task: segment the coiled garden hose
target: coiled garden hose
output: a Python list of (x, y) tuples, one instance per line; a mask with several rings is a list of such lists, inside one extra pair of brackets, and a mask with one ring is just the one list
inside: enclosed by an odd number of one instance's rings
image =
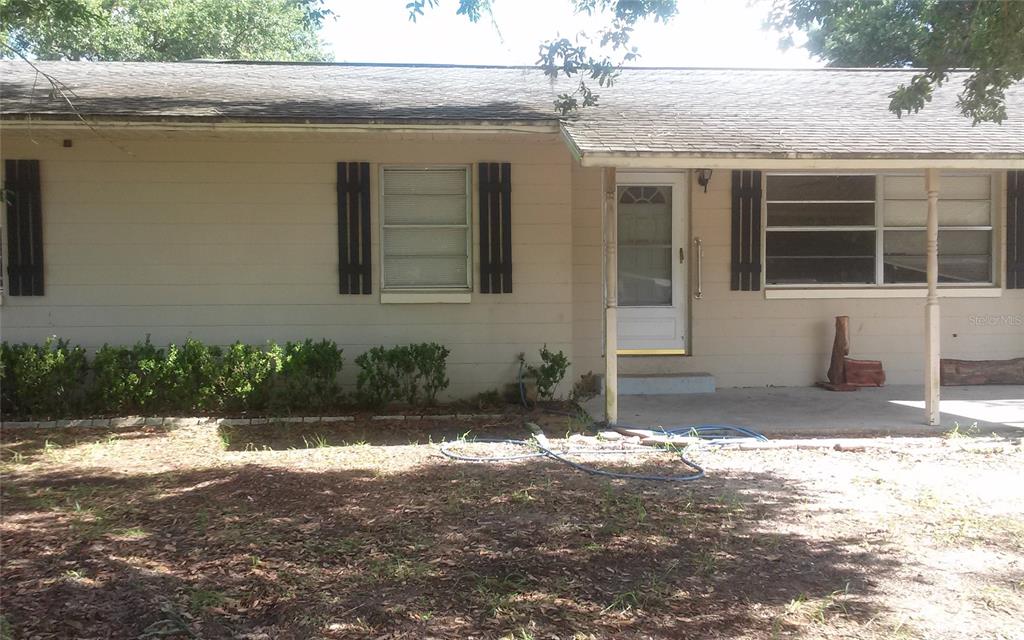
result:
[[(530, 440), (502, 439), (485, 438), (447, 442), (440, 445), (440, 452), (447, 457), (458, 461), (480, 463), (505, 462), (539, 458), (550, 458), (579, 471), (592, 475), (616, 479), (669, 482), (685, 482), (698, 480), (705, 476), (705, 469), (677, 451), (680, 461), (694, 472), (682, 475), (655, 475), (618, 472), (594, 468), (571, 460), (569, 456), (596, 455), (622, 455), (627, 456), (665, 453), (667, 449), (660, 447), (638, 447), (626, 449), (570, 449), (555, 451), (546, 446), (546, 440), (541, 437)], [(680, 438), (695, 437), (708, 443), (717, 445), (746, 440), (767, 441), (767, 436), (742, 426), (715, 424), (696, 425), (657, 429), (666, 436)], [(470, 456), (452, 451), (452, 447), (466, 442), (485, 444), (498, 444), (534, 448), (534, 452), (496, 456)], [(619, 425), (626, 430), (637, 428)]]
[[(704, 477), (705, 473), (702, 467), (680, 454), (679, 459), (694, 472), (683, 475), (656, 475), (636, 474), (608, 471), (587, 466), (569, 459), (568, 456), (593, 455), (650, 455), (666, 452), (663, 448), (640, 447), (628, 449), (570, 449), (556, 452), (535, 440), (493, 439), (482, 438), (470, 440), (443, 443), (439, 448), (442, 454), (454, 460), (479, 463), (515, 461), (536, 458), (550, 458), (587, 474), (617, 479), (674, 482), (692, 481)], [(470, 456), (453, 452), (450, 448), (465, 442), (488, 444), (500, 444), (527, 447), (531, 447), (537, 450), (528, 453), (486, 457)]]
[[(661, 427), (652, 430), (670, 436), (695, 437), (713, 444), (726, 444), (744, 440), (767, 441), (768, 439), (765, 435), (745, 427), (726, 424), (698, 424), (694, 425), (667, 428)], [(625, 425), (616, 425), (621, 428), (630, 429), (635, 428)]]

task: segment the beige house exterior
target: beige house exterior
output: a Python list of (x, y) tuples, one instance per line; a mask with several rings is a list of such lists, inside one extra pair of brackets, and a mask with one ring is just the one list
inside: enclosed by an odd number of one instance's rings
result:
[[(585, 145), (606, 122), (561, 122), (551, 114), (465, 117), (456, 108), (463, 80), (450, 87), (451, 67), (437, 73), (438, 91), (455, 97), (429, 108), (458, 114), (444, 119), (422, 113), (329, 120), (329, 100), (322, 119), (286, 113), (258, 119), (216, 115), (223, 110), (194, 98), (202, 114), (179, 113), (181, 105), (162, 104), (133, 81), (141, 102), (132, 108), (104, 106), (100, 95), (109, 84), (88, 78), (157, 72), (162, 65), (53, 65), (49, 71), (83, 95), (79, 114), (49, 100), (11, 99), (35, 79), (14, 63), (3, 63), (6, 87), (0, 129), (1, 158), (39, 161), (45, 289), (42, 295), (9, 294), (10, 223), (4, 223), (5, 288), (0, 313), (2, 340), (37, 342), (55, 334), (92, 349), (107, 343), (131, 343), (149, 337), (158, 345), (191, 337), (218, 344), (328, 338), (344, 347), (347, 362), (371, 346), (435, 340), (449, 347), (450, 397), (465, 397), (513, 382), (519, 353), (535, 354), (542, 345), (565, 352), (573, 364), (561, 393), (586, 373), (629, 375), (708, 373), (719, 387), (812, 385), (826, 374), (836, 315), (850, 315), (853, 356), (883, 361), (890, 384), (922, 384), (933, 343), (942, 357), (979, 360), (1024, 357), (1024, 288), (1010, 288), (1009, 275), (1018, 260), (1007, 178), (1024, 169), (1024, 130), (1018, 122), (973, 128), (956, 113), (936, 113), (923, 128), (935, 131), (935, 155), (894, 138), (891, 153), (783, 152), (693, 152), (671, 140), (644, 151), (633, 142), (617, 150), (605, 143)], [(880, 238), (874, 262), (883, 280), (865, 284), (773, 284), (769, 251), (760, 251), (755, 290), (733, 290), (733, 170), (762, 172), (756, 241), (763, 250), (772, 239), (770, 188), (776, 175), (868, 176), (874, 181), (876, 217), (903, 212), (923, 225), (929, 211), (926, 172), (937, 182), (939, 225), (943, 210), (976, 217), (948, 231), (989, 235), (988, 278), (936, 286), (941, 329), (931, 344), (925, 334), (926, 283), (885, 283), (891, 263)], [(385, 184), (402, 171), (434, 168), (466, 173), (466, 225), (456, 225), (468, 237), (464, 286), (390, 287), (391, 214), (403, 199), (385, 194)], [(671, 191), (671, 232), (654, 261), (636, 261), (669, 275), (670, 295), (654, 275), (640, 278), (666, 304), (622, 304), (632, 285), (615, 286), (624, 254), (645, 250), (616, 236), (631, 233), (615, 217), (646, 187)], [(338, 162), (369, 163), (371, 294), (339, 295)], [(482, 293), (478, 233), (482, 220), (478, 164), (494, 162), (511, 165), (511, 293)], [(548, 102), (552, 88), (521, 70), (514, 78), (533, 105)], [(429, 68), (380, 68), (376, 83), (431, 78)], [(877, 228), (849, 233), (907, 234), (876, 220)], [(465, 83), (477, 87), (486, 70), (474, 69)], [(376, 90), (364, 75), (353, 79), (364, 92)], [(245, 73), (259, 83), (260, 65), (245, 65)], [(675, 335), (659, 344), (661, 326), (675, 327)], [(1011, 117), (1024, 117), (1024, 101), (1011, 105)], [(743, 133), (719, 134), (731, 146)], [(951, 140), (969, 151), (942, 151)], [(348, 366), (345, 382), (352, 384), (357, 369)], [(645, 334), (647, 317), (662, 323)], [(949, 108), (941, 99), (927, 110)], [(609, 369), (608, 348), (617, 353)]]

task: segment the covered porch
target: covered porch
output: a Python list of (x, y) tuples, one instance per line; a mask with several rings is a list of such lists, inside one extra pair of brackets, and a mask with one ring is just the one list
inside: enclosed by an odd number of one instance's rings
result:
[[(802, 76), (778, 76), (782, 84), (687, 92), (684, 100), (651, 95), (644, 112), (610, 109), (595, 117), (561, 124), (578, 165), (600, 180), (602, 203), (588, 212), (601, 221), (602, 326), (587, 335), (601, 346), (604, 401), (593, 414), (612, 423), (629, 423), (641, 407), (668, 422), (688, 421), (679, 408), (698, 410), (694, 421), (722, 421), (742, 410), (746, 393), (768, 393), (771, 397), (750, 399), (751, 404), (779, 402), (780, 423), (811, 421), (818, 411), (837, 418), (832, 427), (885, 429), (892, 423), (939, 431), (952, 427), (951, 402), (1003, 400), (988, 389), (939, 388), (941, 359), (998, 360), (1021, 357), (1020, 323), (1024, 284), (1024, 156), (1009, 141), (1019, 134), (1007, 127), (975, 127), (955, 116), (956, 98), (948, 89), (936, 93), (929, 111), (898, 119), (886, 109), (893, 74), (857, 74), (855, 90), (828, 90), (824, 103), (815, 103), (825, 85), (804, 85)], [(883, 363), (890, 388), (843, 395), (796, 387), (824, 380), (829, 360), (824, 329), (837, 316), (849, 316), (856, 325), (852, 358)], [(670, 247), (667, 234), (642, 233), (640, 206), (669, 202), (622, 192), (659, 176), (666, 190), (672, 173), (687, 173), (686, 189), (673, 189), (684, 201), (677, 238)], [(666, 414), (658, 414), (654, 396), (634, 397), (634, 375), (711, 375), (720, 392), (699, 401), (686, 395), (665, 400)], [(671, 300), (677, 322), (675, 334), (650, 330), (659, 319), (639, 308), (668, 307)], [(633, 284), (644, 276), (680, 287), (657, 298)], [(661, 251), (661, 261), (640, 262), (640, 242)], [(842, 77), (831, 72), (817, 78), (827, 82)], [(1017, 389), (1007, 399), (1024, 397)]]
[[(621, 396), (618, 402), (618, 420), (619, 424), (647, 427), (705, 424), (730, 424), (752, 428), (772, 436), (941, 435), (958, 427), (961, 433), (974, 432), (975, 423), (978, 435), (1024, 436), (1024, 386), (1001, 386), (943, 387), (938, 424), (930, 425), (921, 420), (924, 390), (916, 385), (894, 385), (878, 388), (865, 388), (853, 393), (835, 393), (814, 387), (726, 388), (713, 393), (674, 395), (643, 395)], [(600, 419), (605, 409), (604, 395), (587, 400), (583, 406), (594, 417)]]
[[(835, 299), (844, 302), (844, 310), (851, 309), (865, 316), (891, 305), (897, 298), (918, 298), (901, 320), (919, 328), (909, 333), (906, 327), (893, 324), (889, 335), (877, 322), (871, 342), (877, 345), (886, 343), (890, 345), (883, 358), (904, 373), (893, 380), (898, 386), (880, 391), (871, 391), (858, 397), (839, 397), (816, 390), (790, 390), (777, 399), (780, 415), (766, 426), (771, 429), (784, 429), (805, 423), (792, 414), (795, 409), (807, 416), (834, 416), (831, 424), (806, 423), (808, 430), (885, 432), (911, 426), (926, 427), (924, 431), (940, 432), (951, 428), (958, 422), (963, 428), (978, 420), (980, 429), (1018, 427), (1024, 423), (1020, 401), (1024, 393), (1012, 387), (1007, 397), (990, 397), (990, 390), (972, 390), (950, 391), (949, 401), (940, 405), (940, 361), (943, 356), (943, 333), (940, 298), (1002, 298), (1013, 282), (1017, 269), (1015, 221), (1021, 198), (1019, 180), (1014, 172), (991, 171), (999, 165), (1015, 168), (1016, 162), (980, 160), (974, 158), (933, 160), (919, 159), (875, 159), (853, 163), (834, 160), (818, 162), (764, 158), (742, 162), (738, 160), (649, 157), (641, 154), (629, 157), (581, 158), (581, 164), (600, 169), (602, 173), (603, 272), (602, 285), (604, 301), (602, 353), (604, 354), (604, 402), (592, 413), (610, 423), (629, 424), (636, 418), (647, 418), (650, 424), (674, 424), (701, 422), (729, 422), (732, 414), (748, 423), (763, 422), (761, 413), (745, 414), (743, 408), (730, 406), (733, 401), (743, 401), (743, 390), (724, 391), (698, 404), (698, 414), (691, 419), (680, 415), (676, 409), (690, 405), (687, 398), (666, 396), (661, 403), (651, 399), (655, 396), (628, 399), (632, 391), (618, 388), (624, 378), (620, 369), (620, 356), (638, 356), (678, 355), (697, 363), (702, 360), (696, 349), (690, 349), (690, 334), (685, 327), (694, 325), (694, 308), (724, 307), (745, 294), (735, 292), (753, 292), (744, 298), (751, 306), (731, 308), (720, 320), (719, 326), (725, 326), (737, 319), (755, 322), (764, 317), (768, 306), (756, 307), (758, 301), (778, 300), (785, 304), (792, 301), (811, 300), (820, 308), (824, 308), (823, 300)], [(692, 212), (700, 213), (708, 207), (697, 204), (695, 190), (674, 189), (672, 193), (680, 193), (689, 198), (683, 218), (673, 213), (673, 219), (681, 219), (684, 239), (680, 242), (678, 274), (664, 277), (666, 281), (683, 280), (683, 293), (679, 298), (689, 301), (674, 310), (681, 319), (676, 326), (677, 332), (685, 335), (684, 348), (679, 350), (654, 348), (637, 350), (632, 342), (623, 345), (623, 335), (632, 336), (631, 332), (623, 332), (624, 312), (634, 313), (636, 304), (623, 299), (623, 270), (620, 265), (624, 252), (634, 248), (617, 237), (624, 231), (619, 209), (634, 206), (623, 186), (651, 179), (635, 172), (638, 168), (649, 171), (656, 168), (654, 175), (667, 184), (674, 172), (685, 172), (705, 187), (714, 170), (732, 175), (732, 229), (730, 234), (732, 247), (731, 285), (727, 294), (720, 283), (710, 297), (703, 294), (715, 285), (706, 286), (703, 243), (698, 234), (699, 214), (695, 220), (692, 235), (688, 231)], [(828, 233), (813, 234), (823, 229), (834, 235), (848, 232), (851, 238), (859, 232), (872, 240), (868, 254), (876, 272), (863, 276), (851, 277), (847, 274), (830, 280), (829, 273), (808, 278), (806, 285), (793, 285), (771, 273), (772, 263), (764, 257), (771, 247), (767, 244), (765, 227), (773, 224), (769, 209), (771, 196), (763, 184), (763, 175), (781, 178), (810, 176), (823, 183), (837, 175), (847, 182), (862, 181), (872, 189), (866, 197), (868, 225), (822, 227), (776, 224), (768, 231), (793, 232), (792, 237), (813, 237), (816, 243)], [(953, 240), (956, 233), (975, 233), (986, 246), (978, 250), (982, 275), (950, 276), (950, 256), (957, 257), (955, 244), (951, 246), (944, 265), (945, 271), (940, 270), (940, 228), (947, 233), (947, 241)], [(913, 207), (913, 225), (889, 226), (889, 236), (895, 241), (913, 237), (912, 248), (900, 250), (913, 256), (913, 278), (890, 272), (896, 268), (907, 269), (899, 260), (899, 250), (890, 249), (880, 230), (888, 225), (880, 220), (897, 219), (902, 208)], [(772, 201), (779, 206), (792, 206), (790, 200), (825, 211), (820, 216), (824, 221), (827, 207), (837, 203), (840, 208), (852, 203), (860, 207), (862, 201), (821, 191), (817, 196), (793, 195)], [(992, 316), (1012, 329), (1019, 321), (1017, 298), (1012, 293), (994, 305), (976, 305), (980, 309), (1012, 312)], [(954, 323), (944, 340), (955, 349), (954, 356), (969, 359), (983, 359), (983, 351), (957, 346), (961, 329)], [(770, 385), (788, 386), (801, 383), (774, 377), (766, 371), (764, 362), (758, 362), (763, 380), (724, 385), (738, 387)], [(982, 226), (974, 227), (956, 226), (959, 210), (968, 204), (982, 212)], [(782, 339), (777, 347), (752, 347), (755, 356), (765, 353), (783, 369), (789, 358)], [(907, 341), (915, 342), (915, 366), (921, 373), (908, 380), (907, 354), (894, 355), (905, 350)], [(822, 245), (813, 257), (825, 266), (836, 247)], [(697, 337), (719, 335), (719, 327), (705, 321), (701, 331), (693, 330)], [(715, 366), (725, 358), (705, 359), (707, 372), (715, 376)], [(738, 165), (768, 167), (767, 172), (732, 168)], [(962, 187), (968, 182), (979, 186), (977, 198)], [(786, 330), (777, 328), (768, 335), (794, 338)], [(625, 272), (629, 278), (637, 271), (633, 261), (626, 264)], [(974, 328), (987, 321), (971, 315), (969, 327)], [(684, 376), (693, 373), (693, 366), (679, 366)], [(703, 233), (713, 232), (705, 213)], [(772, 404), (772, 398), (753, 398), (752, 402)], [(963, 405), (963, 402), (997, 403), (991, 406)], [(793, 303), (793, 317), (799, 317), (798, 303)], [(683, 247), (690, 248), (685, 265)], [(892, 207), (892, 213), (887, 213), (881, 202)], [(740, 358), (744, 352), (729, 352), (735, 358)], [(631, 240), (634, 234), (627, 225), (625, 229)], [(734, 335), (727, 340), (741, 340), (743, 335)], [(942, 196), (943, 186), (950, 191), (948, 196)], [(997, 344), (1000, 339), (996, 338), (984, 345)], [(711, 209), (713, 213), (723, 214), (729, 212)], [(1010, 405), (999, 405), (1004, 400), (1011, 401)], [(637, 217), (630, 209), (630, 220)], [(835, 225), (831, 220), (819, 224)], [(968, 412), (958, 417), (957, 410)], [(866, 281), (858, 288), (852, 284)], [(658, 344), (653, 347), (675, 346)], [(703, 407), (710, 412), (702, 415)], [(714, 387), (713, 377), (709, 386)], [(645, 373), (667, 373), (651, 371)]]

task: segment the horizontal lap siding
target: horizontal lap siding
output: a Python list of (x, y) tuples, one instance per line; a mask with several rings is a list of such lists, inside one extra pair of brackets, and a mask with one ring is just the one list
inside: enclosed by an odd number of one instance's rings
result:
[[(704, 242), (703, 279), (704, 299), (691, 301), (693, 316), (692, 358), (621, 358), (620, 372), (679, 371), (706, 371), (715, 375), (719, 386), (807, 385), (825, 377), (834, 334), (834, 315), (850, 315), (852, 357), (882, 360), (891, 384), (921, 384), (923, 379), (924, 338), (923, 331), (924, 299), (766, 300), (762, 291), (730, 291), (730, 186), (727, 172), (715, 172), (707, 193), (692, 185), (692, 233)], [(1004, 290), (1000, 298), (941, 298), (943, 358), (996, 359), (1024, 356), (1024, 290)], [(1001, 201), (997, 196), (998, 218), (1002, 224)]]
[(573, 232), (572, 258), (573, 274), (573, 334), (577, 373), (603, 372), (603, 267), (602, 188), (602, 169), (589, 169), (574, 167), (572, 174), (572, 210)]
[[(45, 168), (43, 190), (48, 289), (41, 298), (6, 298), (0, 309), (3, 340), (35, 342), (55, 333), (90, 348), (150, 338), (159, 344), (191, 336), (213, 343), (281, 341), (325, 337), (336, 341), (346, 349), (347, 383), (355, 380), (354, 356), (373, 345), (435, 340), (450, 347), (451, 396), (463, 396), (514, 381), (519, 352), (535, 353), (545, 343), (573, 357), (573, 280), (570, 159), (558, 136), (528, 135), (509, 136), (365, 135), (267, 136), (261, 140), (174, 134), (155, 141), (141, 136), (118, 141), (132, 156), (93, 136), (77, 135), (72, 148), (62, 148), (60, 138), (42, 138), (39, 145), (5, 131), (4, 157), (38, 157)], [(475, 295), (469, 305), (380, 305), (377, 293), (369, 296), (341, 296), (337, 293), (336, 162), (365, 161), (373, 163), (373, 282), (379, 284), (378, 164), (473, 164), (483, 161), (513, 162), (513, 294)]]

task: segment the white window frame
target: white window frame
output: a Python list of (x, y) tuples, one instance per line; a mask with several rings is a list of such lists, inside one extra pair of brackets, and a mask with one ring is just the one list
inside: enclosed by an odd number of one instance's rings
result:
[[(897, 294), (907, 294), (913, 298), (927, 287), (926, 283), (884, 283), (884, 235), (886, 230), (925, 232), (926, 227), (906, 227), (886, 226), (885, 221), (884, 179), (894, 177), (921, 177), (920, 172), (821, 171), (765, 172), (762, 183), (761, 230), (761, 284), (768, 297), (796, 297), (785, 295), (773, 296), (766, 292), (773, 290), (801, 290), (820, 291), (824, 290), (877, 291), (893, 290)], [(875, 283), (806, 283), (776, 284), (768, 282), (767, 268), (768, 200), (767, 196), (768, 182), (772, 176), (847, 176), (870, 175), (875, 178), (874, 225), (850, 225), (780, 226), (772, 227), (773, 232), (802, 231), (873, 231), (875, 235)], [(1000, 201), (998, 197), (999, 181), (993, 172), (964, 172), (943, 172), (941, 177), (988, 175), (990, 184), (989, 195), (989, 225), (940, 225), (939, 231), (988, 231), (990, 235), (990, 269), (988, 282), (958, 283), (938, 283), (940, 289), (987, 289), (1000, 290), (1001, 284), (999, 280), (998, 227)], [(865, 203), (867, 200), (829, 200), (828, 203)], [(940, 180), (940, 203), (942, 197)], [(771, 201), (777, 203), (790, 201)]]
[[(473, 178), (472, 165), (466, 164), (382, 164), (379, 168), (378, 192), (379, 212), (379, 226), (380, 283), (383, 302), (468, 302), (468, 294), (472, 292), (474, 286), (473, 281)], [(385, 264), (387, 257), (385, 250), (385, 231), (389, 228), (413, 229), (418, 228), (457, 228), (466, 230), (466, 283), (457, 285), (389, 286), (385, 285)], [(466, 216), (464, 225), (385, 225), (386, 198), (384, 186), (386, 170), (434, 170), (463, 170), (466, 178)], [(454, 294), (451, 298), (445, 294)]]

